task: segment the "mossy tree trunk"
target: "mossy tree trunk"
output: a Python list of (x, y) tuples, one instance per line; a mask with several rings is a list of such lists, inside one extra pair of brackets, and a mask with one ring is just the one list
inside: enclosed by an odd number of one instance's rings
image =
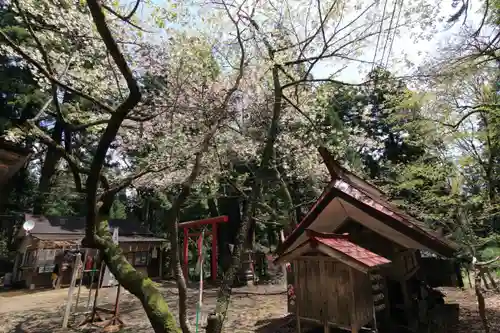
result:
[[(76, 94), (90, 101), (93, 107), (106, 111), (110, 116), (106, 123), (106, 127), (96, 143), (96, 148), (89, 168), (83, 167), (85, 163), (70, 151), (66, 151), (58, 141), (45, 134), (32, 120), (27, 121), (19, 127), (34, 136), (53, 150), (66, 161), (74, 174), (81, 174), (86, 176), (85, 191), (86, 197), (85, 204), (87, 212), (85, 231), (85, 237), (82, 243), (84, 247), (95, 248), (99, 250), (105, 262), (120, 284), (140, 300), (156, 333), (171, 333), (179, 331), (174, 318), (160, 292), (152, 281), (135, 270), (127, 261), (120, 247), (113, 243), (106, 221), (114, 196), (127, 187), (136, 179), (150, 172), (160, 172), (166, 168), (150, 167), (111, 187), (102, 172), (107, 154), (124, 121), (141, 100), (141, 92), (137, 81), (111, 30), (107, 24), (105, 14), (117, 16), (127, 22), (138, 8), (141, 0), (136, 0), (136, 5), (128, 18), (122, 17), (99, 0), (87, 0), (86, 2), (96, 29), (117, 70), (126, 83), (128, 95), (116, 108), (99, 99), (59, 81), (54, 75), (44, 47), (37, 39), (28, 19), (24, 20), (45, 63), (39, 62), (27, 53), (4, 32), (0, 31), (0, 38), (29, 64), (37, 68), (41, 74), (52, 83), (53, 92), (57, 92), (58, 87)], [(223, 102), (219, 105), (215, 105), (211, 116), (217, 114), (210, 125), (209, 133), (205, 135), (199, 151), (193, 154), (195, 158), (195, 166), (183, 185), (169, 220), (176, 227), (180, 210), (190, 191), (192, 185), (200, 172), (202, 156), (206, 151), (212, 138), (224, 120), (228, 118), (228, 106), (237, 91), (243, 76), (243, 69), (246, 65), (245, 54), (238, 21), (234, 21), (241, 52), (239, 72), (232, 87), (227, 92)], [(182, 294), (186, 289), (182, 274), (177, 274), (179, 288)], [(180, 316), (187, 319), (185, 301), (181, 299)], [(172, 252), (179, 251), (175, 241)], [(76, 177), (75, 182), (78, 188), (80, 178)], [(172, 237), (176, 239), (177, 234), (175, 232)], [(87, 125), (79, 125), (81, 129)], [(94, 126), (90, 122), (87, 126)]]
[(103, 255), (104, 260), (110, 271), (116, 278), (123, 287), (139, 299), (144, 309), (153, 328), (156, 333), (178, 333), (179, 329), (174, 316), (170, 310), (168, 305), (160, 291), (152, 280), (146, 277), (141, 273), (136, 271), (126, 259), (121, 248), (113, 243), (109, 228), (107, 221), (102, 221), (99, 225), (97, 234), (98, 238), (97, 247)]
[[(121, 190), (127, 187), (134, 180), (147, 172), (141, 172), (123, 183), (111, 188), (101, 173), (107, 153), (128, 113), (141, 101), (141, 93), (137, 82), (127, 62), (106, 22), (103, 6), (99, 0), (88, 0), (87, 4), (98, 32), (121, 74), (127, 83), (129, 94), (127, 98), (112, 112), (106, 128), (99, 141), (91, 164), (86, 183), (86, 204), (88, 209), (86, 223), (86, 236), (84, 241), (100, 250), (107, 265), (120, 284), (140, 300), (153, 328), (156, 333), (179, 333), (175, 319), (162, 295), (151, 279), (144, 276), (133, 268), (127, 261), (120, 247), (113, 243), (108, 225), (102, 217), (108, 216), (114, 196)], [(105, 187), (105, 192), (99, 196), (97, 192), (100, 183)]]

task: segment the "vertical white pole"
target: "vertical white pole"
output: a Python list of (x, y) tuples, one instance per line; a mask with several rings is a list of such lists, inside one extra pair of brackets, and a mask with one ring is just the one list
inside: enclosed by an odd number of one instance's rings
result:
[(72, 303), (73, 293), (77, 276), (80, 264), (81, 264), (81, 254), (77, 253), (75, 261), (75, 264), (72, 273), (71, 283), (69, 288), (67, 302), (65, 312), (63, 319), (62, 329), (67, 329), (69, 317), (72, 305)]
[[(281, 266), (283, 278), (282, 282), (285, 288), (287, 288), (287, 283), (288, 285), (287, 278), (287, 272), (286, 263), (283, 263)], [(285, 240), (284, 231), (285, 230), (281, 229), (279, 234), (280, 236), (280, 240), (281, 244), (283, 244)]]
[(159, 266), (159, 272), (160, 280), (163, 280), (163, 249), (161, 245), (160, 247), (158, 247)]
[(198, 305), (196, 317), (196, 331), (194, 332), (198, 333), (199, 331), (199, 326), (202, 320), (201, 316), (203, 288), (203, 275), (204, 253), (203, 249), (204, 235), (204, 230), (203, 230), (200, 237), (201, 237), (201, 242), (199, 252), (200, 250), (200, 256), (199, 261), (200, 269), (199, 274), (200, 272), (200, 277), (199, 296)]
[[(203, 252), (203, 248), (201, 253), (200, 268), (200, 284), (199, 297), (199, 301), (200, 311), (201, 309), (202, 304), (203, 286), (203, 267), (204, 263)], [(202, 245), (203, 247), (203, 244)]]

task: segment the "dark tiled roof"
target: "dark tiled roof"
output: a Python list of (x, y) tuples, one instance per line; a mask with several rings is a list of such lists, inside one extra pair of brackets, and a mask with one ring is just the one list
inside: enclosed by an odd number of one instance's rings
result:
[(85, 235), (81, 234), (48, 234), (30, 233), (31, 236), (37, 239), (45, 241), (57, 240), (62, 241), (71, 241), (76, 240), (81, 241)]
[(347, 234), (340, 235), (314, 232), (310, 230), (305, 230), (308, 236), (310, 241), (320, 243), (325, 245), (332, 249), (369, 268), (387, 264), (391, 262), (391, 261), (366, 249), (359, 246), (349, 241)]
[[(48, 233), (44, 234), (36, 233), (29, 233), (34, 237), (42, 241), (76, 241), (81, 242), (84, 236), (83, 234), (79, 234), (75, 233), (68, 234), (68, 233), (64, 234)], [(136, 242), (146, 242), (150, 243), (159, 242), (166, 242), (167, 240), (162, 238), (149, 236), (135, 235), (128, 235), (120, 236), (119, 234), (119, 243)]]
[(119, 243), (134, 242), (146, 242), (150, 243), (161, 242), (167, 242), (167, 240), (163, 238), (154, 237), (136, 236), (119, 236)]
[[(65, 217), (45, 216), (26, 214), (24, 219), (33, 221), (35, 223), (34, 227), (31, 231), (31, 234), (56, 234), (60, 235), (69, 234), (83, 235), (85, 232), (85, 217)], [(130, 220), (110, 219), (108, 222), (111, 228), (119, 227), (119, 235), (136, 235), (151, 236), (153, 235), (147, 228), (140, 225), (139, 222)]]

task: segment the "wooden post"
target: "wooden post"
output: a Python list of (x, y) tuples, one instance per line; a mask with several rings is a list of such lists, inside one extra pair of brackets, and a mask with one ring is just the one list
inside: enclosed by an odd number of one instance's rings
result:
[(17, 277), (19, 268), (20, 263), (19, 265), (21, 254), (18, 252), (16, 252), (15, 260), (13, 268), (12, 277), (12, 284), (13, 284), (17, 281)]
[(411, 320), (411, 316), (410, 312), (411, 308), (411, 304), (410, 297), (408, 291), (408, 287), (405, 279), (404, 278), (399, 280), (399, 282), (403, 296), (404, 304), (404, 310), (405, 316), (409, 326), (411, 325), (410, 320)]
[[(328, 299), (326, 298), (323, 302), (323, 304), (320, 310), (320, 317), (322, 321), (324, 333), (330, 333), (329, 326), (329, 318)], [(319, 270), (319, 280), (320, 288), (327, 288), (328, 282), (328, 275), (326, 272), (325, 261), (318, 260)]]
[(392, 329), (391, 312), (389, 296), (388, 282), (386, 277), (384, 275), (383, 283), (385, 303), (384, 315), (385, 323), (383, 324), (389, 324), (389, 328)]
[(470, 272), (469, 268), (466, 268), (466, 270), (468, 278), (470, 289), (473, 289), (472, 281)]
[(64, 314), (62, 328), (65, 329), (67, 328), (68, 324), (69, 317), (72, 305), (72, 301), (73, 293), (77, 276), (78, 270), (78, 268), (81, 263), (81, 254), (77, 253), (76, 257), (75, 262), (76, 269), (73, 269), (71, 281), (68, 293), (68, 297), (65, 312)]
[(296, 298), (296, 305), (295, 309), (297, 322), (297, 333), (301, 333), (300, 311), (300, 301), (301, 303), (300, 290), (299, 273), (298, 271), (299, 267), (298, 262), (296, 259), (293, 263), (294, 277), (294, 286)]
[[(96, 261), (95, 259), (98, 257), (99, 253), (98, 250), (95, 255), (91, 258), (93, 258), (93, 261), (91, 275), (89, 285), (89, 291), (87, 305), (87, 310), (89, 309), (90, 305), (91, 295), (93, 283), (95, 275), (95, 272), (97, 268)], [(97, 286), (98, 288), (98, 283)]]
[[(64, 245), (62, 249), (62, 254), (59, 265), (59, 271), (57, 272), (58, 276), (56, 287), (56, 289), (60, 289), (61, 287), (61, 283), (63, 279), (63, 270), (64, 257), (65, 259), (64, 253), (66, 248)], [(56, 256), (55, 258), (57, 258)]]
[(93, 323), (95, 319), (96, 310), (97, 306), (98, 295), (101, 284), (101, 282), (103, 275), (105, 265), (104, 260), (101, 260), (101, 265), (99, 273), (99, 278), (97, 284), (96, 291), (94, 295), (94, 300), (92, 312), (91, 317), (91, 323)]
[(115, 302), (114, 312), (113, 316), (113, 320), (112, 324), (115, 324), (116, 320), (117, 321), (119, 314), (119, 306), (121, 290), (121, 286), (119, 283), (117, 287), (117, 292)]
[(373, 305), (373, 322), (374, 328), (373, 332), (378, 333), (378, 328), (377, 317), (376, 317), (377, 315), (375, 307), (375, 302)]
[(84, 258), (82, 266), (82, 274), (81, 274), (76, 298), (74, 311), (76, 312), (77, 310), (80, 296), (82, 283), (83, 283), (83, 279), (85, 267), (87, 260), (88, 249), (86, 249), (84, 253)]
[(479, 271), (479, 268), (476, 268), (475, 277), (475, 291), (477, 299), (479, 312), (485, 333), (489, 333), (490, 331), (489, 324), (486, 313), (486, 309), (484, 296), (481, 290), (481, 275)]
[(352, 333), (357, 333), (358, 331), (357, 312), (355, 298), (355, 294), (354, 287), (355, 287), (354, 283), (355, 279), (354, 278), (354, 269), (351, 267), (349, 267), (349, 280), (351, 295), (352, 303), (351, 301), (352, 306), (352, 309), (348, 309), (349, 312), (351, 312), (351, 329)]
[[(324, 304), (322, 311), (323, 309), (323, 314), (322, 318), (323, 322), (324, 333), (330, 333), (329, 327), (328, 316), (328, 311), (327, 302), (325, 299)], [(323, 282), (321, 285), (324, 286)]]
[(160, 246), (158, 247), (159, 263), (159, 276), (162, 281), (163, 279), (163, 253), (164, 249)]

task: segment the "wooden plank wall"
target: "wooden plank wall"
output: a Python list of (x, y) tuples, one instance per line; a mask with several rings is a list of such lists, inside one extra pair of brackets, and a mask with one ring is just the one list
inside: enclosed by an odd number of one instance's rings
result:
[(342, 327), (350, 327), (354, 320), (358, 328), (370, 322), (373, 317), (373, 305), (371, 281), (368, 275), (352, 269), (346, 265), (325, 257), (301, 257), (292, 264), (297, 265), (298, 273), (296, 284), (297, 288), (296, 302), (298, 302), (299, 316), (324, 322), (326, 316), (329, 322)]
[(351, 268), (351, 273), (353, 277), (353, 284), (355, 299), (356, 311), (354, 312), (356, 316), (356, 323), (360, 326), (356, 328), (359, 328), (369, 323), (373, 320), (373, 304), (374, 304), (372, 283), (369, 275), (362, 272), (357, 271)]
[(295, 262), (295, 263), (298, 274), (295, 282), (297, 286), (296, 291), (297, 291), (296, 300), (299, 310), (299, 316), (314, 319), (321, 320), (320, 312), (322, 311), (322, 303), (320, 300), (322, 289), (320, 283), (320, 264), (319, 260), (300, 259)]

